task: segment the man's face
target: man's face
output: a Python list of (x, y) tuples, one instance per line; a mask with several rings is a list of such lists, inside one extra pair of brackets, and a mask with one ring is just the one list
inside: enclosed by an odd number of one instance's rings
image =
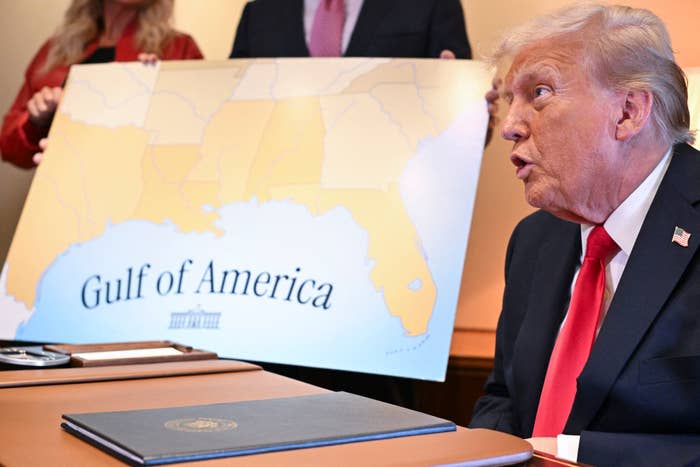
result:
[(510, 106), (502, 130), (503, 137), (514, 142), (511, 159), (516, 167), (516, 176), (524, 181), (526, 198), (529, 204), (543, 209), (565, 219), (579, 222), (602, 223), (617, 205), (616, 194), (624, 172), (621, 158), (616, 155), (615, 136), (615, 124), (622, 117), (619, 96), (603, 87), (590, 75), (582, 54), (576, 52), (575, 46), (544, 41), (525, 49), (516, 56), (505, 78), (504, 95)]

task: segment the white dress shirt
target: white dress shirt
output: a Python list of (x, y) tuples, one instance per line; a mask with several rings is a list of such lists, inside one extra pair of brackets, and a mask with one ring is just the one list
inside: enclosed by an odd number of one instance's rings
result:
[[(657, 165), (641, 184), (630, 194), (618, 208), (614, 210), (605, 222), (604, 227), (610, 236), (621, 249), (609, 262), (606, 266), (606, 284), (604, 304), (598, 330), (599, 331), (633, 248), (642, 225), (660, 184), (665, 174), (671, 159), (671, 149), (669, 149)], [(557, 457), (572, 461), (577, 461), (580, 435), (565, 435), (561, 434), (557, 438)], [(582, 263), (585, 252), (585, 247), (588, 237), (594, 225), (581, 224), (581, 252), (580, 263)], [(578, 270), (573, 279), (571, 286), (572, 293), (578, 274)]]
[[(342, 52), (345, 53), (358, 18), (364, 0), (345, 0), (345, 5), (346, 13), (342, 41)], [(305, 35), (307, 46), (309, 43), (313, 24), (316, 11), (322, 0), (304, 0), (304, 25)]]

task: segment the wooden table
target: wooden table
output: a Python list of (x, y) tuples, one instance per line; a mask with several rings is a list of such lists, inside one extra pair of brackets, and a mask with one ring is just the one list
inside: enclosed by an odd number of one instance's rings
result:
[[(0, 425), (0, 464), (7, 466), (59, 465), (123, 465), (120, 461), (60, 429), (61, 414), (67, 413), (140, 409), (307, 395), (327, 392), (321, 388), (270, 373), (248, 363), (220, 360), (134, 365), (108, 367), (10, 371), (0, 372), (0, 412), (4, 420)], [(459, 463), (476, 459), (491, 459), (495, 462), (502, 456), (517, 455), (528, 457), (531, 451), (530, 444), (515, 437), (487, 430), (469, 430), (461, 427), (455, 432), (409, 437), (213, 460), (197, 464), (237, 466), (265, 466), (296, 465), (313, 466), (372, 465), (421, 466)]]

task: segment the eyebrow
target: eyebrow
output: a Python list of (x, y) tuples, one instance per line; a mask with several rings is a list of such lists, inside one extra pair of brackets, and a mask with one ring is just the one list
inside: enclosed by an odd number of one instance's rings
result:
[(539, 63), (536, 67), (532, 68), (525, 73), (517, 77), (517, 83), (527, 83), (532, 81), (539, 80), (545, 78), (551, 78), (553, 75), (552, 70), (552, 66)]
[(531, 70), (529, 70), (521, 74), (516, 73), (509, 85), (505, 84), (500, 94), (503, 99), (508, 103), (512, 103), (514, 96), (514, 89), (521, 88), (528, 83), (538, 78), (535, 72)]
[(557, 66), (541, 61), (524, 67), (524, 71), (520, 74), (516, 73), (513, 80), (511, 82), (513, 86), (509, 89), (505, 89), (503, 96), (509, 92), (512, 94), (512, 88), (518, 88), (536, 81), (547, 79), (555, 81), (559, 81), (561, 75), (561, 71)]

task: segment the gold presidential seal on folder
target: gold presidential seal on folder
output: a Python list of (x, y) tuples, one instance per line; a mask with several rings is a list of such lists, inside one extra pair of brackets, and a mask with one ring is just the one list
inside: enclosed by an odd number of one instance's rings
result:
[(176, 419), (165, 422), (164, 427), (174, 431), (193, 432), (218, 432), (232, 430), (238, 427), (238, 425), (235, 421), (223, 419), (204, 417), (198, 417), (194, 418), (190, 418)]

